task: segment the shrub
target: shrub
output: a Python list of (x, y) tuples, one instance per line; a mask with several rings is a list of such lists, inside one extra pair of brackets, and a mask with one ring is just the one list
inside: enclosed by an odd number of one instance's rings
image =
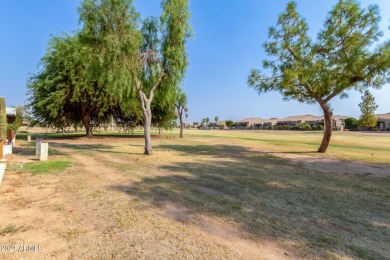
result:
[(345, 128), (347, 129), (351, 129), (356, 130), (358, 126), (358, 120), (356, 118), (350, 117), (348, 118), (346, 118), (345, 121)]
[(306, 130), (311, 130), (311, 125), (309, 123), (305, 122), (301, 123), (298, 125), (299, 130), (300, 129), (301, 130), (308, 131)]
[(228, 128), (229, 126), (229, 128), (233, 126), (234, 124), (235, 123), (231, 120), (227, 120), (225, 123)]

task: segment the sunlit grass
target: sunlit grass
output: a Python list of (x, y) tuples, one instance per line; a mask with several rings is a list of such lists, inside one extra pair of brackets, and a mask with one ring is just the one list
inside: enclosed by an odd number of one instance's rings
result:
[(67, 168), (71, 166), (73, 164), (69, 161), (65, 161), (56, 160), (52, 161), (46, 161), (31, 163), (25, 164), (24, 169), (25, 171), (29, 172), (34, 175), (45, 174), (55, 174), (63, 171)]
[(306, 153), (309, 155), (331, 157), (347, 160), (353, 160), (371, 162), (390, 163), (390, 133), (375, 133), (371, 134), (355, 132), (344, 132), (334, 131), (327, 153), (321, 154), (315, 152), (318, 148), (321, 142), (323, 133), (318, 131), (309, 132), (299, 131), (277, 131), (227, 130), (191, 130), (185, 132), (188, 138), (223, 138), (241, 143), (270, 151), (283, 152), (297, 152)]

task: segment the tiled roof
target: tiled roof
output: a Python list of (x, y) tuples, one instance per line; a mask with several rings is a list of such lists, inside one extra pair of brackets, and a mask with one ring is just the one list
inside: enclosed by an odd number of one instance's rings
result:
[(378, 118), (385, 119), (390, 119), (390, 113), (385, 113), (387, 114), (378, 114), (374, 115)]
[(256, 123), (262, 123), (260, 122), (265, 121), (261, 118), (247, 118), (237, 121), (234, 122), (236, 123), (246, 123), (246, 122), (255, 124)]

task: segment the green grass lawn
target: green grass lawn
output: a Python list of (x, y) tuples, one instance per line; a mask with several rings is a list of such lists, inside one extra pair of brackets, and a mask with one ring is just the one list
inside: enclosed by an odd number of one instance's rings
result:
[(71, 166), (72, 163), (70, 161), (62, 160), (49, 160), (51, 161), (34, 162), (28, 163), (24, 165), (24, 170), (34, 175), (43, 174), (55, 174), (63, 171), (67, 168)]
[(390, 133), (374, 133), (344, 132), (337, 131), (333, 132), (330, 144), (326, 154), (320, 154), (316, 152), (322, 140), (323, 133), (319, 131), (276, 131), (236, 130), (192, 130), (184, 132), (188, 137), (215, 138), (224, 138), (237, 141), (238, 143), (249, 144), (256, 147), (270, 151), (286, 152), (291, 153), (301, 153), (316, 156), (323, 156), (332, 157), (344, 160), (353, 160), (369, 162), (390, 163)]

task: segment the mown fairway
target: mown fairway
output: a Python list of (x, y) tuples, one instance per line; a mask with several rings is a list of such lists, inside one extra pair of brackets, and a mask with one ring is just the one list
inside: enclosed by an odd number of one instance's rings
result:
[[(143, 138), (138, 136), (98, 136), (92, 139), (55, 135), (49, 140), (53, 155), (50, 160), (59, 162), (43, 167), (33, 167), (30, 162), (23, 170), (18, 167), (23, 158), (32, 158), (34, 147), (20, 140), (11, 170), (6, 173), (0, 192), (1, 240), (13, 244), (20, 238), (40, 236), (44, 249), (43, 254), (53, 257), (88, 258), (148, 258), (158, 255), (164, 258), (230, 258), (257, 259), (304, 258), (308, 259), (337, 258), (389, 259), (390, 237), (390, 175), (375, 178), (370, 174), (347, 174), (335, 171), (328, 173), (306, 168), (292, 159), (284, 159), (283, 155), (314, 155), (322, 134), (313, 132), (292, 132), (191, 130), (185, 132), (187, 138), (179, 139), (176, 132), (169, 132), (153, 139), (155, 155), (143, 156)], [(390, 135), (336, 132), (328, 154), (322, 156), (382, 163), (378, 167), (389, 167)], [(19, 218), (9, 218), (10, 214), (19, 215)], [(272, 151), (283, 152), (274, 157)], [(23, 253), (25, 257), (40, 256)], [(18, 254), (6, 253), (7, 258)], [(52, 167), (54, 172), (43, 172)]]
[(320, 154), (316, 152), (322, 140), (323, 133), (319, 131), (278, 131), (234, 130), (230, 131), (222, 130), (192, 130), (187, 132), (188, 136), (208, 137), (210, 138), (214, 137), (231, 139), (241, 143), (261, 148), (266, 150), (290, 153), (298, 153), (316, 156), (330, 157), (348, 160), (353, 160), (369, 162), (390, 163), (390, 132), (371, 133), (355, 132), (346, 132), (334, 131), (329, 148), (326, 154)]

